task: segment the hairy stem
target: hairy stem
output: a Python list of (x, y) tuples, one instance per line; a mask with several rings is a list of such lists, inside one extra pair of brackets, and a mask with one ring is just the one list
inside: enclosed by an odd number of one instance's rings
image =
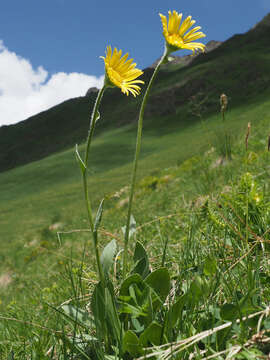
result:
[(141, 146), (141, 141), (143, 124), (143, 120), (145, 108), (153, 82), (161, 66), (165, 60), (168, 54), (167, 48), (166, 47), (164, 53), (156, 67), (145, 92), (143, 100), (141, 105), (138, 122), (137, 134), (136, 147), (133, 165), (133, 169), (131, 179), (131, 186), (129, 200), (127, 218), (126, 226), (125, 230), (124, 247), (123, 270), (123, 279), (125, 278), (127, 270), (127, 261), (128, 245), (129, 237), (130, 223), (132, 206), (136, 177), (138, 162)]
[(105, 90), (106, 86), (104, 85), (100, 90), (97, 96), (94, 107), (92, 112), (86, 146), (85, 156), (84, 160), (85, 168), (83, 171), (83, 182), (84, 192), (86, 204), (89, 223), (92, 234), (93, 243), (94, 247), (99, 276), (100, 281), (104, 282), (104, 278), (100, 260), (100, 257), (98, 247), (98, 243), (97, 232), (94, 231), (94, 223), (91, 204), (89, 197), (88, 191), (87, 174), (88, 161), (90, 152), (90, 147), (92, 139), (94, 133), (95, 125), (99, 115), (98, 110), (103, 94)]

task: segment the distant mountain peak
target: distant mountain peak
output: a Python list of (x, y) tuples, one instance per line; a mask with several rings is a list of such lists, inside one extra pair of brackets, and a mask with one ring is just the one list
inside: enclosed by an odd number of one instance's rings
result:
[(85, 95), (86, 96), (90, 96), (93, 94), (91, 93), (96, 93), (100, 90), (96, 87), (90, 87), (87, 91)]

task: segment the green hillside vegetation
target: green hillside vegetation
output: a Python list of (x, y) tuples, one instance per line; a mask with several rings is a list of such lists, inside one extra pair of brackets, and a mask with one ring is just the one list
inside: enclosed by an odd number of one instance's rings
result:
[[(269, 260), (270, 240), (269, 153), (267, 147), (270, 118), (270, 64), (268, 15), (256, 28), (243, 35), (236, 35), (211, 53), (198, 56), (189, 67), (166, 64), (158, 77), (147, 108), (133, 214), (136, 223), (130, 246), (130, 270), (133, 266), (134, 250), (146, 248), (145, 267), (139, 271), (148, 271), (148, 260), (153, 275), (162, 264), (170, 275), (168, 290), (151, 285), (162, 301), (150, 296), (152, 305), (147, 307), (136, 289), (131, 293), (125, 293), (119, 278), (119, 250), (124, 246), (121, 227), (125, 224), (129, 182), (136, 136), (136, 120), (141, 98), (129, 99), (115, 90), (107, 92), (101, 107), (101, 117), (93, 144), (90, 162), (89, 189), (96, 210), (101, 199), (105, 196), (105, 207), (100, 230), (100, 250), (114, 238), (118, 246), (110, 275), (115, 287), (124, 297), (126, 309), (121, 316), (132, 317), (133, 330), (125, 333), (124, 344), (125, 360), (147, 355), (142, 348), (155, 346), (160, 359), (171, 358), (160, 344), (176, 342), (175, 359), (204, 358), (222, 359), (235, 350), (235, 359), (266, 359), (270, 351), (270, 321), (269, 317), (270, 279)], [(91, 312), (90, 295), (97, 281), (93, 249), (88, 230), (80, 171), (74, 155), (74, 144), (80, 143), (79, 150), (83, 154), (91, 107), (95, 98), (85, 97), (71, 100), (17, 125), (0, 128), (1, 143), (0, 160), (1, 172), (0, 235), (1, 240), (0, 263), (0, 358), (19, 359), (105, 359), (101, 344), (95, 342)], [(224, 124), (219, 109), (219, 95), (224, 92), (228, 95), (229, 105)], [(224, 133), (230, 134), (233, 160), (225, 160)], [(234, 323), (212, 333), (199, 336), (181, 344), (182, 340), (229, 323)], [(247, 151), (244, 145), (248, 122), (252, 124)], [(152, 70), (146, 70), (146, 80), (150, 77)], [(81, 308), (79, 315), (74, 316), (76, 308)], [(145, 287), (143, 274), (140, 290)], [(166, 283), (166, 270), (161, 270)]]

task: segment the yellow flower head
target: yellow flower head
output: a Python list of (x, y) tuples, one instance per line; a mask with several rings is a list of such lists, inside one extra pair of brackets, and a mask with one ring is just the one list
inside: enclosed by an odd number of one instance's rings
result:
[(167, 48), (170, 52), (176, 51), (180, 49), (185, 49), (192, 50), (194, 54), (195, 50), (200, 50), (204, 51), (205, 45), (197, 42), (193, 42), (193, 41), (206, 36), (205, 34), (199, 31), (202, 27), (196, 27), (190, 30), (190, 29), (195, 23), (191, 16), (189, 16), (181, 22), (182, 18), (182, 14), (179, 14), (174, 10), (172, 14), (169, 10), (169, 18), (168, 23), (165, 15), (159, 14), (161, 18), (163, 29), (163, 34), (165, 38), (166, 42)]
[(141, 80), (134, 80), (144, 73), (136, 67), (136, 63), (132, 63), (133, 59), (127, 60), (129, 53), (125, 54), (121, 59), (122, 54), (122, 50), (117, 51), (117, 48), (114, 48), (113, 53), (111, 46), (107, 46), (106, 53), (106, 57), (101, 57), (104, 61), (105, 65), (105, 69), (106, 75), (105, 80), (109, 86), (115, 86), (119, 87), (124, 94), (129, 95), (129, 92), (136, 97), (140, 92), (140, 88), (137, 84), (141, 83), (142, 84), (145, 82)]

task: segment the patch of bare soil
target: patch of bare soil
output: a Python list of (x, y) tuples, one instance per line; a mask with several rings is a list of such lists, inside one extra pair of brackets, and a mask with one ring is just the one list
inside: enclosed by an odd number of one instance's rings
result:
[(0, 275), (0, 287), (7, 287), (12, 281), (11, 274), (9, 273), (4, 273)]

